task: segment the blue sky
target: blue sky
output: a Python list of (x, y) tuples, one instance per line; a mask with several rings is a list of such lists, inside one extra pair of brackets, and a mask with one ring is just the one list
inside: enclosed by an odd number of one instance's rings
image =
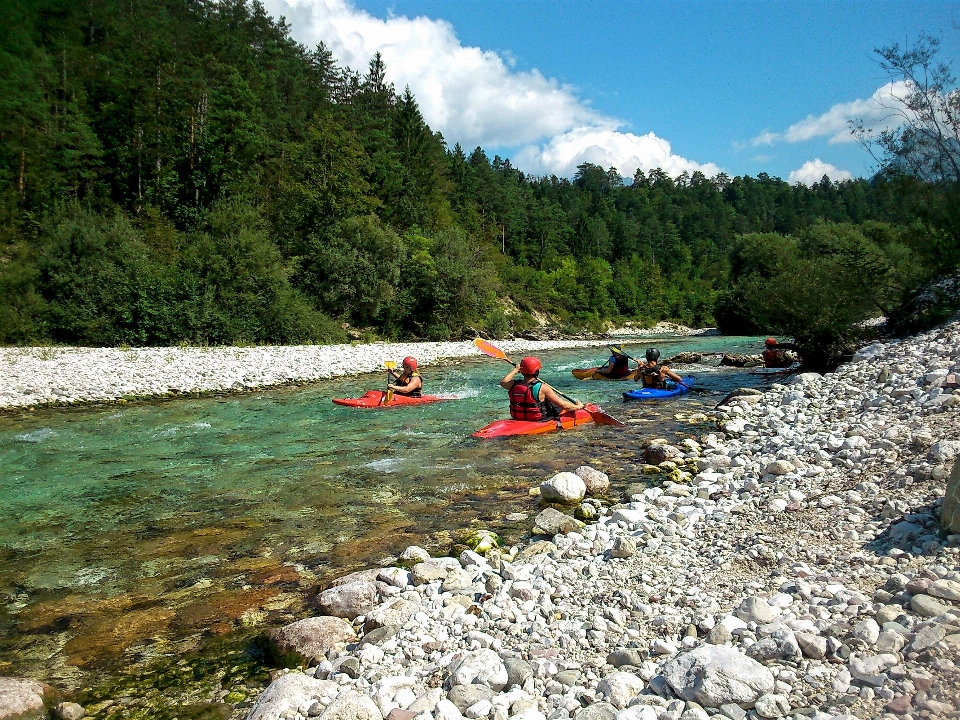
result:
[(377, 49), (387, 59), (388, 77), (400, 88), (409, 83), (430, 125), (469, 149), (479, 144), (530, 172), (568, 174), (583, 160), (616, 167), (629, 176), (634, 168), (661, 166), (674, 176), (683, 170), (724, 171), (732, 175), (765, 173), (808, 183), (826, 172), (837, 178), (868, 175), (874, 163), (867, 152), (846, 138), (846, 119), (859, 116), (882, 127), (903, 87), (893, 86), (876, 61), (875, 46), (914, 41), (922, 31), (940, 36), (945, 60), (960, 56), (960, 4), (953, 2), (700, 2), (666, 3), (627, 2), (408, 0), (266, 0), (268, 11), (287, 17), (295, 37), (309, 46), (322, 39), (342, 62), (360, 69)]

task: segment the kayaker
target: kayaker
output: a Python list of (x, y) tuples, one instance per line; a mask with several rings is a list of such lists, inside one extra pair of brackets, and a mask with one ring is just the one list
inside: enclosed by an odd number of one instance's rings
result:
[[(584, 408), (582, 401), (570, 402), (561, 397), (552, 387), (538, 378), (542, 363), (535, 357), (529, 356), (523, 358), (499, 383), (509, 393), (511, 418), (515, 420), (538, 421), (558, 417), (561, 411), (574, 411)], [(515, 378), (518, 373), (522, 375), (522, 379)]]
[(610, 346), (612, 355), (603, 366), (597, 368), (594, 374), (613, 379), (621, 379), (626, 377), (633, 372), (629, 366), (629, 358), (623, 351), (622, 347), (618, 346)]
[(762, 358), (766, 368), (786, 368), (791, 366), (796, 360), (794, 356), (786, 354), (789, 351), (797, 351), (797, 346), (791, 343), (780, 343), (774, 338), (770, 337), (765, 340), (765, 349), (762, 354)]
[(638, 367), (636, 382), (642, 381), (644, 387), (660, 389), (671, 389), (677, 384), (683, 384), (681, 377), (659, 362), (660, 354), (659, 350), (655, 348), (647, 348), (645, 355), (646, 362)]
[(415, 357), (408, 356), (403, 359), (402, 364), (403, 372), (398, 374), (395, 370), (389, 368), (388, 372), (396, 379), (396, 383), (388, 384), (388, 388), (397, 394), (404, 395), (410, 397), (422, 397), (422, 378), (417, 369), (417, 361)]

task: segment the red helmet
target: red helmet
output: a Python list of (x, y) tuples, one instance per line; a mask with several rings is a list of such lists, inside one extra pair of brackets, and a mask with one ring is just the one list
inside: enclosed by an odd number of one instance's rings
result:
[(771, 347), (777, 345), (777, 340), (771, 337), (766, 339), (765, 344), (766, 346)]
[(412, 371), (417, 370), (417, 361), (415, 357), (411, 356), (408, 356), (403, 359), (402, 364), (404, 367), (408, 368)]
[(525, 375), (532, 375), (538, 372), (542, 366), (541, 362), (536, 357), (528, 356), (522, 359), (519, 365), (520, 372)]

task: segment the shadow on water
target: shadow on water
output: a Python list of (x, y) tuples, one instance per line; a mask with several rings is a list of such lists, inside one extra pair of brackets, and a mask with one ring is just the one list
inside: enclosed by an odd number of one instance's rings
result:
[[(261, 627), (305, 615), (303, 598), (330, 578), (351, 569), (386, 562), (410, 543), (445, 553), (461, 529), (483, 524), (515, 543), (525, 535), (537, 510), (527, 491), (550, 473), (588, 463), (610, 474), (615, 494), (641, 477), (639, 453), (646, 438), (700, 435), (712, 428), (696, 418), (736, 386), (763, 386), (763, 377), (706, 364), (690, 369), (705, 392), (655, 404), (622, 402), (620, 393), (633, 383), (577, 382), (568, 371), (604, 360), (602, 347), (545, 352), (543, 377), (567, 394), (597, 403), (629, 424), (621, 429), (589, 425), (571, 432), (479, 442), (469, 433), (506, 413), (505, 393), (496, 385), (506, 366), (481, 358), (425, 368), (428, 390), (458, 398), (440, 404), (367, 412), (332, 405), (330, 397), (356, 397), (384, 380), (374, 375), (238, 395), (30, 412), (0, 417), (0, 673), (41, 677), (64, 689), (87, 689), (88, 699), (144, 692), (174, 676), (183, 703), (238, 698), (247, 682), (257, 686), (263, 678), (259, 661), (245, 650)], [(692, 338), (660, 341), (664, 357), (682, 349), (754, 351), (755, 340), (744, 338)], [(526, 521), (506, 521), (510, 513), (527, 513)]]

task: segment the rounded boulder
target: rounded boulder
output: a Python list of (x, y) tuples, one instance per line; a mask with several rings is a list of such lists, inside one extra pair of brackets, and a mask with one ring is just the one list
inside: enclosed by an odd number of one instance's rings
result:
[(540, 493), (543, 500), (549, 502), (571, 503), (580, 502), (586, 494), (587, 488), (583, 479), (574, 473), (566, 472), (561, 472), (540, 484)]

